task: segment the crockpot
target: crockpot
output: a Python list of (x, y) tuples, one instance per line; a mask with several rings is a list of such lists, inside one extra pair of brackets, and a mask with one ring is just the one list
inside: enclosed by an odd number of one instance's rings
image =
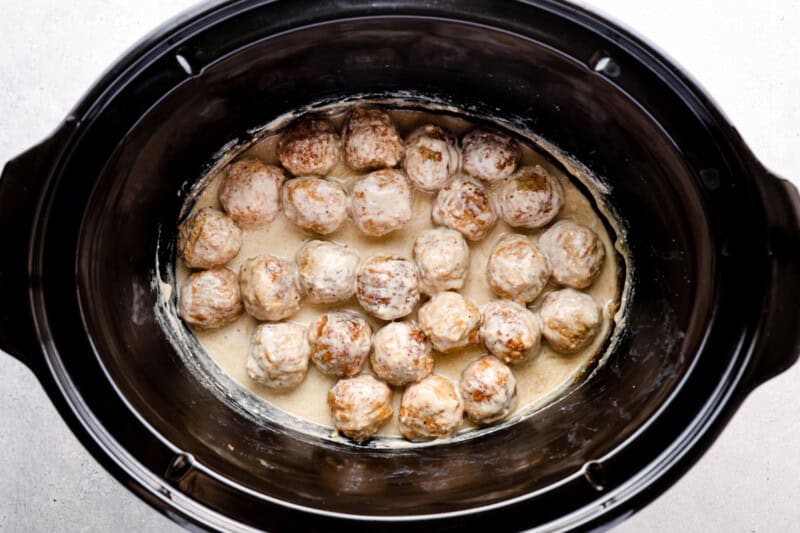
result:
[[(763, 168), (710, 99), (684, 73), (635, 36), (585, 9), (557, 1), (413, 0), (274, 2), (242, 0), (202, 7), (158, 29), (112, 67), (48, 139), (6, 164), (0, 181), (0, 216), (5, 252), (0, 268), (0, 347), (30, 366), (73, 432), (104, 467), (144, 500), (178, 522), (221, 530), (530, 528), (546, 530), (594, 527), (628, 515), (666, 489), (702, 454), (751, 389), (795, 362), (800, 349), (800, 199), (795, 189)], [(560, 399), (513, 425), (472, 439), (421, 448), (375, 449), (316, 438), (237, 410), (215, 382), (192, 373), (155, 320), (158, 292), (152, 282), (174, 266), (174, 229), (191, 184), (231, 141), (248, 139), (262, 125), (289, 111), (358, 95), (375, 98), (414, 94), (532, 131), (586, 166), (607, 191), (602, 198), (624, 223), (624, 237), (632, 266), (626, 324), (607, 361)]]

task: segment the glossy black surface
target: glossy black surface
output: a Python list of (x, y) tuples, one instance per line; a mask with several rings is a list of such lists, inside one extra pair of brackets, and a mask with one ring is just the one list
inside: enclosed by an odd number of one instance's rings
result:
[[(0, 346), (23, 358), (35, 370), (64, 417), (90, 450), (134, 491), (177, 520), (189, 519), (208, 527), (315, 528), (374, 528), (368, 520), (393, 519), (381, 528), (407, 528), (409, 518), (429, 527), (572, 527), (603, 522), (646, 503), (673, 480), (704, 450), (750, 388), (795, 361), (800, 347), (798, 328), (800, 209), (796, 190), (769, 176), (703, 94), (660, 57), (617, 28), (577, 8), (550, 2), (310, 2), (233, 2), (190, 17), (145, 41), (108, 74), (78, 107), (54, 139), (7, 165), (0, 183), (0, 226), (6, 235), (15, 230), (10, 255), (0, 269), (0, 288), (10, 295), (0, 311)], [(626, 334), (607, 365), (568, 397), (510, 429), (460, 444), (394, 452), (320, 443), (242, 417), (190, 375), (152, 318), (155, 295), (150, 285), (157, 241), (162, 240), (162, 266), (172, 260), (171, 235), (156, 230), (174, 227), (183, 198), (178, 192), (185, 180), (199, 176), (220, 146), (286, 111), (324, 98), (417, 92), (476, 112), (503, 116), (536, 132), (575, 156), (611, 186), (611, 203), (626, 224), (636, 274)], [(597, 71), (601, 57), (609, 57), (613, 66)], [(188, 73), (175, 58), (179, 53), (191, 67)]]

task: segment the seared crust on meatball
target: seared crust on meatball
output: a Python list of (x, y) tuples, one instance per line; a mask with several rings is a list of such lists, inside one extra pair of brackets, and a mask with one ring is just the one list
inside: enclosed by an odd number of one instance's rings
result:
[(259, 226), (269, 224), (276, 219), (280, 211), (280, 188), (285, 179), (284, 171), (277, 166), (266, 165), (256, 158), (248, 157), (232, 163), (226, 167), (224, 178), (218, 194), (219, 201), (226, 213), (238, 223), (248, 226)]
[(412, 132), (406, 139), (406, 145), (405, 157), (403, 165), (410, 182), (415, 188), (424, 192), (435, 192), (442, 188), (459, 168), (460, 164), (460, 153), (455, 136), (438, 126), (430, 124), (421, 126)]
[(332, 181), (320, 178), (310, 177), (299, 177), (287, 181), (283, 188), (282, 195), (282, 204), (287, 218), (295, 224), (306, 231), (322, 235), (326, 235), (334, 232), (341, 227), (347, 217), (347, 195), (341, 185)]
[(517, 142), (509, 136), (494, 130), (478, 128), (465, 135), (462, 141), (462, 163), (464, 172), (477, 178), (490, 182), (498, 181), (509, 177), (515, 170), (521, 156), (520, 148)]
[(350, 212), (354, 222), (363, 233), (373, 236), (381, 236), (398, 229), (407, 224), (412, 218), (412, 203), (411, 190), (407, 178), (400, 170), (386, 169), (373, 172), (359, 179), (354, 185), (351, 192), (350, 207)]
[(547, 255), (552, 271), (552, 276), (555, 282), (564, 286), (579, 289), (587, 288), (593, 283), (601, 271), (605, 256), (605, 248), (602, 242), (595, 232), (588, 228), (569, 220), (560, 220), (544, 232), (539, 239), (539, 244), (543, 252)]
[(289, 128), (281, 137), (278, 149), (278, 156), (281, 163), (293, 176), (311, 175), (316, 176), (326, 176), (341, 159), (341, 141), (333, 125), (326, 119), (310, 117), (302, 119)]
[(401, 161), (404, 151), (404, 145), (396, 128), (389, 115), (380, 108), (369, 106), (357, 106), (350, 114), (345, 121), (342, 133), (342, 138), (345, 161), (353, 170), (368, 170), (394, 167)]
[(294, 263), (269, 255), (264, 254), (249, 259), (242, 264), (239, 276), (241, 294), (244, 306), (248, 313), (259, 320), (277, 321), (288, 317), (294, 314), (299, 310), (302, 298), (302, 294), (297, 267)]
[(436, 294), (419, 309), (418, 316), (421, 328), (435, 349), (441, 352), (446, 352), (461, 348), (469, 344), (478, 342), (478, 335), (481, 317), (479, 310), (475, 304), (458, 293), (448, 291)]
[(325, 313), (309, 325), (307, 336), (310, 347), (312, 360), (319, 370), (325, 374), (346, 377), (354, 376), (360, 372), (370, 351), (372, 332), (372, 328), (365, 319), (354, 312), (345, 311)]
[(448, 290), (458, 290), (464, 287), (469, 268), (469, 248), (467, 243), (459, 232), (446, 228), (436, 228), (421, 232), (414, 241), (413, 252), (414, 258), (418, 268), (420, 279), (420, 288), (423, 293), (429, 295)]
[(297, 324), (285, 322), (270, 324), (262, 324), (256, 327), (252, 335), (247, 364), (247, 373), (250, 378), (270, 388), (281, 390), (293, 388), (302, 382), (307, 372), (309, 355), (309, 350), (305, 335), (305, 328)]
[(469, 364), (462, 373), (460, 384), (460, 392), (466, 416), (473, 422), (479, 424), (487, 424), (495, 422), (509, 415), (516, 405), (516, 380), (510, 368), (500, 360), (492, 356), (484, 356)]
[(178, 226), (178, 252), (187, 267), (195, 269), (208, 269), (224, 265), (234, 258), (238, 253), (242, 243), (242, 234), (241, 230), (232, 219), (223, 213), (209, 206), (198, 211)]
[(400, 386), (423, 379), (433, 371), (434, 363), (431, 347), (422, 331), (414, 322), (391, 322), (377, 331), (373, 337), (373, 344), (370, 359), (371, 366), (375, 374), (380, 378), (395, 386)]
[(564, 203), (564, 191), (557, 178), (548, 174), (543, 168), (538, 165), (534, 167), (528, 166), (520, 168), (510, 179), (502, 183), (499, 188), (497, 202), (501, 217), (511, 226), (532, 229), (543, 227), (552, 221), (558, 214)]
[(550, 346), (556, 351), (567, 354), (576, 352), (590, 344), (598, 333), (602, 319), (601, 309), (590, 295), (570, 289), (564, 289), (550, 293), (545, 297), (539, 312), (542, 324), (542, 334)]
[(392, 393), (388, 386), (371, 375), (366, 374), (357, 377), (339, 380), (329, 392), (327, 401), (330, 408), (335, 427), (342, 433), (353, 440), (360, 441), (368, 439), (377, 433), (381, 425), (391, 418), (394, 412), (391, 406)]
[(470, 240), (482, 240), (497, 222), (497, 216), (492, 206), (488, 192), (481, 183), (469, 177), (457, 176), (439, 191), (432, 208), (432, 218), (435, 223), (446, 226), (461, 233)]
[(419, 282), (416, 268), (413, 262), (398, 256), (389, 256), (379, 255), (368, 258), (360, 267), (357, 276), (357, 283), (356, 296), (361, 306), (371, 315), (384, 320), (393, 320), (407, 315), (412, 312), (419, 300)]
[(356, 274), (359, 262), (359, 256), (357, 252), (344, 246), (328, 241), (313, 240), (305, 243), (297, 252), (296, 259), (302, 285), (309, 302), (327, 304), (345, 301), (355, 294), (356, 282)]
[(402, 435), (409, 440), (444, 437), (452, 432), (460, 426), (463, 416), (463, 405), (460, 397), (454, 386), (448, 379), (438, 375), (431, 375), (419, 382), (409, 385), (404, 391), (401, 402), (398, 419), (398, 427)]
[(480, 330), (480, 336), (488, 351), (506, 363), (515, 363), (539, 353), (541, 346), (541, 330), (539, 322), (536, 316), (524, 306), (510, 300), (495, 300), (484, 305), (481, 310), (482, 316), (482, 322)]
[(210, 270), (195, 272), (186, 279), (181, 287), (179, 307), (179, 314), (189, 324), (206, 328), (216, 328), (231, 322), (240, 316), (243, 311), (238, 282), (236, 274), (228, 268), (221, 267)]
[(550, 276), (550, 269), (547, 258), (528, 237), (518, 234), (509, 234), (500, 238), (494, 247), (487, 263), (487, 281), (492, 290), (500, 297), (522, 302), (529, 302), (535, 300), (546, 286)]

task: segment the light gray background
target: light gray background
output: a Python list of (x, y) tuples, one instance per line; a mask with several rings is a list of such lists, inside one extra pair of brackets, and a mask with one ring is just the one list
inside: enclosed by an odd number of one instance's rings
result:
[[(686, 0), (647, 3), (640, 0), (597, 0), (592, 3), (608, 15), (636, 30), (686, 68), (714, 97), (764, 164), (800, 185), (800, 40), (800, 1), (733, 2)], [(52, 0), (3, 1), (0, 19), (0, 164), (47, 136), (100, 74), (129, 46), (163, 21), (193, 4), (193, 0), (86, 0), (71, 2)], [(800, 412), (799, 365), (754, 392), (701, 461), (668, 492), (616, 530), (620, 531), (798, 531), (800, 524)], [(67, 429), (29, 371), (12, 358), (0, 352), (0, 531), (176, 531), (177, 527), (136, 498), (100, 468)]]

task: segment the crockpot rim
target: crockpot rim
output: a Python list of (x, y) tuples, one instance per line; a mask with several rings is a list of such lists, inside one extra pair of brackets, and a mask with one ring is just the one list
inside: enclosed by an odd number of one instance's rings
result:
[[(195, 521), (197, 509), (210, 512), (209, 522), (198, 522), (207, 526), (226, 527), (240, 524), (209, 509), (176, 491), (168, 496), (161, 489), (164, 480), (136, 460), (128, 459), (126, 449), (116, 441), (94, 417), (91, 410), (76, 391), (51, 339), (45, 337), (40, 347), (49, 355), (44, 360), (48, 376), (44, 378), (40, 369), (37, 374), (43, 382), (48, 381), (57, 388), (45, 387), (63, 415), (67, 410), (75, 413), (70, 426), (74, 429), (78, 423), (86, 433), (81, 440), (91, 442), (100, 450), (92, 453), (113, 475), (161, 512), (173, 516), (170, 508), (185, 514), (185, 518)], [(123, 55), (78, 103), (53, 138), (65, 151), (80, 135), (81, 128), (114, 96), (114, 88), (123, 86), (144, 64), (139, 64), (157, 51), (167, 37), (195, 28), (200, 31), (222, 19), (210, 20), (231, 10), (238, 15), (242, 6), (249, 9), (262, 5), (242, 0), (227, 4), (214, 2), (201, 5), (158, 28)], [(658, 459), (679, 451), (684, 452), (674, 457), (653, 472), (643, 474), (649, 481), (648, 488), (657, 483), (664, 484), (663, 479), (671, 474), (682, 473), (692, 464), (691, 460), (676, 468), (687, 455), (698, 456), (709, 444), (748, 390), (744, 376), (748, 373), (753, 356), (753, 348), (758, 342), (759, 325), (748, 350), (731, 358), (726, 373), (738, 367), (731, 381), (724, 379), (705, 403), (710, 409), (706, 419), (694, 422), (684, 432), (694, 431), (696, 438), (689, 442), (680, 450), (674, 449), (679, 441), (662, 451)], [(767, 174), (709, 97), (679, 68), (669, 70), (674, 79), (714, 120), (717, 125), (730, 127), (729, 144), (750, 175), (757, 176)], [(583, 24), (594, 23), (587, 29), (607, 28), (620, 35), (625, 44), (644, 55), (636, 54), (639, 59), (654, 61), (660, 68), (673, 63), (634, 35), (579, 7), (547, 0), (524, 2), (540, 8), (555, 9), (559, 16), (570, 17), (570, 13), (584, 17)], [(310, 508), (275, 499), (275, 503), (284, 506), (293, 506), (306, 512), (355, 520), (384, 521), (412, 521), (428, 518), (440, 519), (465, 516), (498, 507), (504, 507), (536, 495), (532, 493), (481, 507), (430, 515), (395, 516), (389, 517), (339, 513)], [(555, 522), (564, 522), (590, 507), (603, 508), (603, 500), (614, 500), (614, 495), (637, 480), (637, 475), (608, 493), (598, 493), (598, 500)], [(48, 194), (44, 194), (37, 210), (35, 233), (40, 235), (41, 228), (46, 225), (42, 213), (46, 211)], [(120, 397), (129, 409), (154, 436), (161, 437), (132, 407), (124, 396), (117, 390)], [(626, 505), (642, 493), (640, 487), (628, 500), (622, 499), (614, 509), (616, 515), (624, 514)], [(38, 319), (46, 318), (43, 312), (43, 301), (35, 301), (35, 291), (30, 291), (32, 309), (38, 310)], [(664, 408), (681, 389), (679, 383), (658, 411)], [(176, 506), (176, 494), (186, 499), (186, 510)], [(590, 523), (594, 517), (590, 519), (563, 525), (573, 526)], [(642, 428), (638, 428), (620, 447), (634, 439)], [(603, 512), (603, 521), (614, 517), (606, 508)], [(37, 324), (38, 333), (47, 332), (46, 324)], [(166, 49), (171, 49), (181, 41), (173, 40)], [(164, 444), (174, 449), (166, 440), (161, 439)], [(136, 474), (136, 468), (142, 470), (145, 474)], [(112, 446), (118, 452), (112, 456)], [(454, 17), (448, 20), (463, 22)], [(375, 18), (386, 18), (379, 13)], [(109, 379), (115, 390), (117, 385)], [(671, 482), (656, 492), (664, 490)], [(577, 472), (575, 476), (580, 477), (583, 473)], [(740, 401), (731, 401), (733, 396)]]

